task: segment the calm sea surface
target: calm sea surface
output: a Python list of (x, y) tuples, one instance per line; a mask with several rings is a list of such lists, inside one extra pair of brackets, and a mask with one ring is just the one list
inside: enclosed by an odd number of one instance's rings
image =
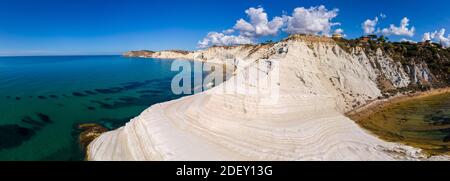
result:
[[(145, 109), (154, 104), (180, 98), (182, 95), (174, 95), (171, 90), (171, 82), (173, 77), (180, 72), (171, 71), (172, 60), (129, 58), (118, 56), (56, 56), (52, 57), (0, 57), (0, 160), (84, 160), (84, 155), (78, 143), (79, 130), (75, 127), (82, 123), (98, 123), (110, 129), (114, 129), (122, 126), (132, 118), (138, 115)], [(450, 153), (450, 93), (435, 96), (405, 101), (388, 106), (374, 114), (361, 117), (358, 123), (368, 130), (389, 141), (403, 142), (413, 146), (422, 148), (431, 153)], [(204, 74), (208, 72), (191, 72)]]
[(405, 143), (409, 145), (421, 148), (431, 154), (450, 154), (450, 93), (446, 93), (444, 94), (412, 99), (390, 105), (385, 107), (373, 114), (363, 116), (357, 120), (360, 125), (374, 133), (385, 140)]
[(172, 60), (126, 58), (119, 56), (55, 56), (53, 57), (0, 57), (0, 160), (83, 160), (83, 154), (77, 142), (79, 132), (75, 127), (81, 123), (98, 123), (110, 129), (114, 129), (122, 126), (132, 118), (140, 114), (145, 109), (154, 104), (182, 97), (171, 92), (171, 78), (180, 72), (170, 71)]

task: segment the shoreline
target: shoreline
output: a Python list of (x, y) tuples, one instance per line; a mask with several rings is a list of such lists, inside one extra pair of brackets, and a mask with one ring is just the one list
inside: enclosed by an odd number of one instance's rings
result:
[(395, 143), (411, 146), (418, 149), (421, 149), (423, 153), (429, 156), (442, 156), (444, 157), (449, 155), (450, 151), (444, 152), (437, 152), (430, 150), (425, 149), (420, 146), (427, 146), (421, 144), (404, 140), (396, 140), (392, 138), (377, 134), (373, 131), (364, 127), (362, 124), (364, 123), (364, 118), (370, 117), (372, 115), (376, 114), (387, 107), (400, 103), (419, 99), (446, 94), (450, 94), (450, 87), (446, 87), (444, 88), (439, 88), (421, 92), (411, 93), (403, 93), (386, 99), (378, 100), (373, 101), (363, 106), (351, 111), (345, 113), (345, 116), (349, 118), (353, 121), (362, 129), (366, 130), (366, 132), (385, 141)]
[(359, 118), (362, 115), (372, 114), (377, 112), (381, 109), (387, 106), (401, 102), (411, 100), (418, 99), (426, 97), (439, 95), (443, 94), (450, 93), (450, 87), (446, 87), (444, 88), (439, 88), (421, 92), (411, 93), (403, 93), (395, 95), (395, 96), (384, 99), (379, 100), (375, 100), (351, 111), (346, 112), (345, 115), (356, 122), (355, 118)]

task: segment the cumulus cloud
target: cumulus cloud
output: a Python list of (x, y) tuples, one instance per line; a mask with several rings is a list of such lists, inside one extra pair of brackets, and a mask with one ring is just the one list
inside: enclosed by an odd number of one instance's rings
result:
[(233, 29), (226, 29), (228, 30), (224, 30), (223, 33), (226, 34), (231, 34), (235, 32), (235, 30)]
[(432, 33), (428, 32), (424, 34), (423, 39), (424, 41), (428, 40), (432, 40), (440, 43), (442, 46), (447, 48), (450, 47), (450, 33), (446, 38), (445, 35), (446, 29), (441, 29), (440, 31), (436, 31)]
[(226, 35), (222, 33), (214, 32), (210, 32), (203, 40), (199, 41), (198, 46), (200, 48), (205, 48), (213, 45), (224, 46), (233, 45), (248, 44), (252, 44), (255, 42), (251, 39), (240, 35), (238, 36), (230, 35)]
[(344, 34), (344, 30), (340, 28), (337, 29), (334, 31), (334, 34), (339, 34), (343, 36), (341, 37), (345, 37), (348, 35)]
[(410, 20), (406, 17), (404, 17), (401, 21), (400, 26), (398, 27), (392, 24), (391, 24), (389, 28), (384, 28), (381, 32), (385, 35), (392, 35), (403, 36), (407, 36), (411, 37), (414, 36), (415, 32), (415, 27), (409, 28), (409, 22)]
[[(211, 32), (202, 40), (198, 42), (198, 48), (204, 48), (215, 45), (224, 46), (230, 45), (249, 44), (254, 44), (257, 38), (264, 36), (272, 36), (277, 35), (280, 30), (284, 24), (283, 18), (279, 17), (274, 17), (270, 22), (267, 14), (262, 7), (258, 8), (251, 7), (244, 12), (248, 15), (249, 21), (243, 19), (239, 19), (236, 23), (233, 28), (222, 31), (222, 33), (215, 32)], [(237, 31), (238, 35), (232, 35)]]
[(332, 27), (340, 24), (331, 21), (338, 15), (338, 9), (329, 10), (325, 8), (326, 7), (322, 5), (318, 7), (312, 7), (307, 9), (303, 7), (295, 8), (291, 16), (284, 16), (287, 26), (284, 30), (285, 31), (290, 34), (316, 34), (329, 35)]
[(380, 17), (383, 19), (387, 18), (387, 15), (383, 13), (380, 13)]
[(445, 35), (446, 30), (442, 29), (438, 32), (433, 33), (432, 37), (433, 37), (441, 43), (441, 45), (447, 48), (448, 47), (450, 47), (450, 36), (449, 34), (446, 38)]
[[(248, 15), (248, 20), (242, 19), (237, 20), (235, 24), (231, 29), (227, 29), (221, 32), (209, 32), (207, 36), (202, 40), (198, 42), (198, 48), (204, 48), (215, 45), (227, 45), (250, 44), (254, 44), (260, 38), (266, 36), (275, 36), (282, 30), (289, 34), (306, 34), (325, 35), (329, 36), (331, 30), (333, 26), (339, 25), (339, 23), (331, 22), (338, 14), (339, 9), (327, 10), (324, 5), (320, 6), (308, 8), (300, 7), (294, 9), (292, 16), (286, 15), (281, 17), (277, 16), (273, 17), (270, 21), (268, 15), (262, 7), (256, 8), (251, 7), (244, 12)], [(343, 32), (342, 28), (337, 30)]]
[(424, 33), (422, 40), (423, 42), (427, 41), (431, 41), (432, 40), (431, 33), (427, 32), (428, 33)]
[(344, 32), (344, 30), (340, 28), (336, 29), (334, 33), (337, 34), (343, 34)]
[(362, 27), (364, 31), (364, 34), (373, 34), (375, 31), (376, 25), (377, 25), (379, 20), (378, 17), (376, 17), (372, 20), (368, 19), (364, 22), (362, 23)]
[(417, 42), (409, 39), (403, 38), (399, 41), (402, 42), (406, 42), (413, 43), (417, 43)]
[(250, 22), (245, 21), (247, 20), (242, 19), (238, 20), (234, 27), (235, 30), (239, 31), (241, 35), (247, 37), (252, 38), (256, 38), (264, 36), (275, 35), (277, 35), (280, 29), (283, 25), (284, 23), (283, 18), (279, 17), (275, 17), (270, 21), (268, 20), (268, 16), (267, 14), (262, 7), (258, 8), (250, 8), (245, 11), (248, 16), (250, 20)]

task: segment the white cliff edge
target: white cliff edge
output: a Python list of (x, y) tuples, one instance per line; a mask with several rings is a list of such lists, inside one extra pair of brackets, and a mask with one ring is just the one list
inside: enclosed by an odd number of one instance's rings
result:
[[(168, 58), (193, 59), (200, 61), (214, 63), (225, 63), (225, 60), (241, 60), (232, 62), (237, 68), (234, 76), (223, 84), (202, 93), (155, 105), (147, 109), (139, 116), (133, 119), (122, 128), (105, 133), (90, 144), (87, 152), (88, 160), (98, 161), (103, 160), (316, 160), (422, 160), (427, 159), (419, 149), (383, 141), (359, 127), (355, 122), (344, 116), (345, 113), (382, 95), (376, 83), (378, 75), (385, 74), (398, 87), (407, 86), (411, 80), (400, 65), (396, 64), (380, 51), (375, 56), (369, 57), (362, 50), (354, 49), (352, 53), (347, 53), (332, 40), (327, 38), (294, 36), (278, 43), (265, 45), (226, 47), (214, 47), (194, 52), (157, 52), (150, 55), (154, 58)], [(247, 87), (258, 87), (258, 82), (268, 78), (279, 71), (278, 89), (279, 93), (278, 101), (266, 101), (268, 94), (252, 94), (242, 91)], [(250, 78), (244, 73), (253, 71), (266, 73), (255, 80), (235, 81)], [(227, 87), (236, 89), (238, 93), (224, 94), (220, 91)], [(381, 71), (373, 66), (376, 60), (382, 67)], [(262, 70), (256, 64), (262, 64), (269, 68)], [(270, 69), (273, 64), (279, 65), (279, 69)]]

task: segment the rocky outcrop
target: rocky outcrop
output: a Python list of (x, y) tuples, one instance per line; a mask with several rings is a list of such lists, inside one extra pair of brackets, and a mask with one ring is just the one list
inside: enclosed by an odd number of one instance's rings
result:
[[(213, 63), (230, 64), (236, 67), (235, 74), (225, 83), (199, 94), (152, 106), (122, 128), (103, 134), (89, 145), (88, 154), (91, 160), (418, 160), (425, 159), (420, 150), (411, 147), (383, 141), (369, 134), (343, 114), (384, 95), (379, 85), (381, 80), (393, 89), (403, 88), (420, 79), (410, 77), (418, 74), (416, 69), (405, 70), (401, 64), (397, 63), (380, 49), (369, 54), (362, 48), (357, 47), (347, 52), (329, 38), (295, 35), (277, 43), (264, 45), (225, 47), (212, 47), (207, 49), (188, 53), (164, 52), (151, 54), (150, 58), (181, 58)], [(273, 87), (278, 91), (275, 98), (260, 83), (269, 80), (277, 80)], [(418, 71), (427, 70), (423, 65)], [(247, 91), (249, 87), (259, 91)], [(256, 73), (261, 76), (248, 76)], [(235, 90), (230, 93), (223, 90)]]
[(136, 57), (147, 58), (152, 57), (152, 55), (156, 52), (146, 50), (142, 50), (140, 51), (132, 51), (124, 53), (123, 56), (128, 57)]
[(79, 136), (79, 143), (82, 148), (82, 149), (86, 149), (91, 142), (102, 134), (108, 131), (109, 130), (100, 125), (96, 124), (81, 124), (77, 126), (77, 129), (81, 131), (80, 135)]
[(193, 53), (193, 52), (178, 50), (173, 50), (161, 51), (157, 52), (146, 50), (142, 50), (140, 51), (132, 51), (124, 53), (123, 57), (124, 56), (127, 57), (131, 57), (150, 58), (169, 59), (192, 59)]

